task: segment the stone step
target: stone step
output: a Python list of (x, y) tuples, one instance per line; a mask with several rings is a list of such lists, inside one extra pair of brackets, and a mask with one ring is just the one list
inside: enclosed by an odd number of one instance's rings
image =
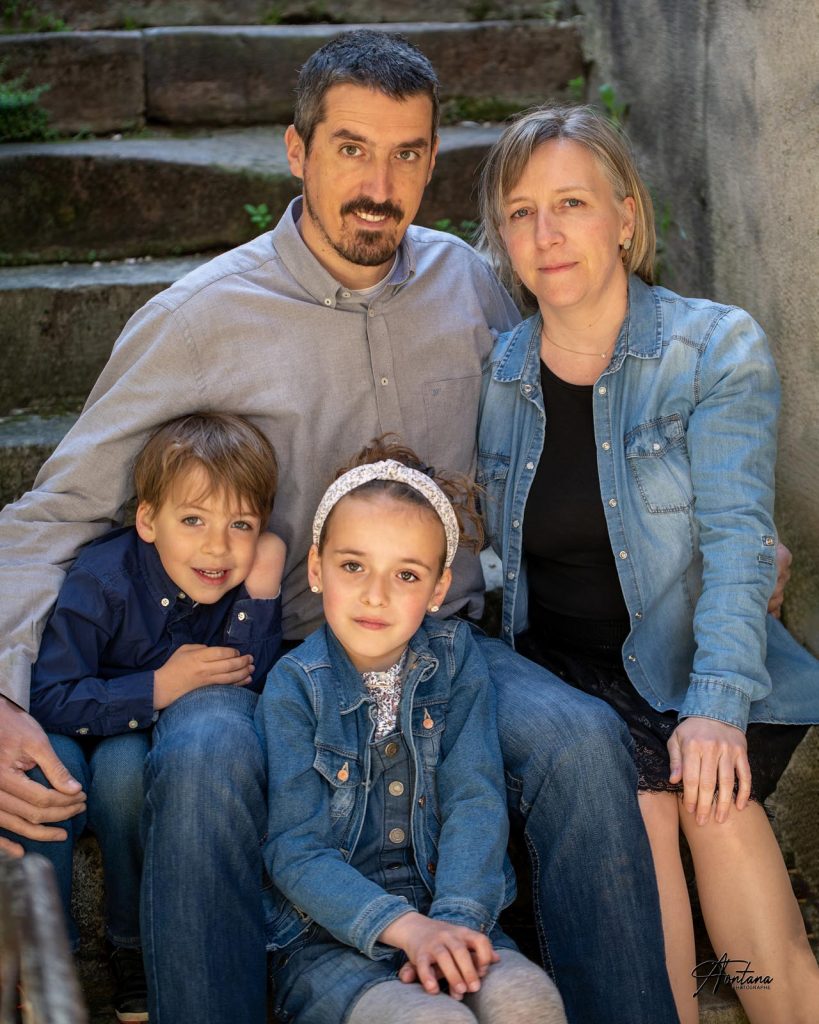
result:
[[(38, 102), (50, 112), (52, 128), (65, 135), (83, 131), (100, 134), (157, 122), (173, 125), (239, 125), (290, 122), (296, 73), (310, 54), (340, 32), (334, 25), (176, 28), (123, 32), (82, 32), (0, 36), (0, 61), (4, 61), (7, 76), (28, 72), (28, 83), (50, 85)], [(513, 110), (567, 94), (568, 82), (583, 72), (579, 32), (575, 23), (491, 22), (476, 24), (403, 23), (384, 26), (408, 36), (432, 59), (441, 80), (444, 112), (456, 120), (477, 110), (481, 120), (502, 119)]]
[(101, 265), (83, 264), (37, 266), (0, 269), (0, 385), (0, 416), (8, 416), (15, 408), (48, 408), (81, 405), (110, 354), (111, 348), (128, 317), (150, 298), (204, 261), (203, 256), (165, 260), (143, 260)]
[(29, 489), (41, 465), (49, 456), (76, 421), (79, 410), (48, 416), (24, 414), (0, 419), (0, 506), (15, 500)]
[(403, 0), (107, 0), (106, 4), (88, 0), (37, 0), (36, 11), (29, 14), (25, 8), (16, 21), (6, 14), (7, 26), (22, 31), (36, 31), (39, 23), (49, 18), (61, 20), (70, 30), (138, 28), (157, 26), (263, 24), (339, 23), (418, 21), (455, 21), (478, 22), (493, 18), (516, 19), (540, 19), (549, 6), (540, 0), (416, 0), (410, 4)]
[[(243, 206), (267, 204), (275, 220), (301, 186), (289, 173), (282, 143), (283, 128), (256, 128), (237, 130), (200, 131), (181, 138), (165, 132), (146, 138), (10, 144), (0, 147), (0, 178), (5, 183), (0, 195), (0, 262), (9, 265), (68, 261), (79, 262), (145, 256), (174, 256), (233, 247), (258, 233)], [(500, 129), (463, 126), (443, 128), (436, 169), (417, 220), (428, 225), (446, 217), (456, 222), (476, 215), (471, 185), (479, 163)]]

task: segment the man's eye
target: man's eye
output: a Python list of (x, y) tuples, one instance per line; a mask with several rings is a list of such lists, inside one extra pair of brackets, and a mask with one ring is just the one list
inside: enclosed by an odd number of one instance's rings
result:
[(352, 573), (357, 573), (362, 571), (362, 567), (360, 563), (350, 561), (342, 564), (342, 568), (345, 572)]
[(341, 147), (341, 153), (346, 156), (353, 157), (357, 156), (362, 152), (359, 146), (352, 144), (347, 144)]
[(398, 578), (405, 582), (414, 582), (418, 580), (418, 576), (410, 570), (403, 570), (398, 573)]
[(397, 155), (399, 160), (405, 162), (412, 162), (419, 159), (419, 155), (416, 151), (410, 150), (402, 150)]
[(583, 205), (582, 201), (574, 197), (570, 197), (565, 200), (566, 205), (571, 208), (575, 208), (579, 207)]

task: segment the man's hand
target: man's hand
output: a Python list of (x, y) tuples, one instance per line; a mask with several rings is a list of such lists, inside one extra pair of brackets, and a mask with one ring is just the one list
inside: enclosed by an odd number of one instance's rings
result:
[[(57, 758), (43, 730), (35, 720), (16, 705), (0, 695), (0, 827), (30, 839), (42, 841), (58, 841), (67, 838), (64, 829), (45, 826), (44, 822), (62, 821), (85, 810), (86, 798), (81, 786)], [(38, 765), (53, 788), (46, 787), (27, 778), (25, 772)], [(0, 849), (14, 856), (22, 856), (23, 850), (19, 844), (0, 837)]]
[(719, 721), (700, 717), (691, 717), (684, 720), (673, 732), (668, 742), (671, 769), (669, 781), (673, 783), (682, 781), (684, 786), (683, 805), (689, 813), (696, 813), (697, 824), (704, 825), (710, 820), (716, 785), (719, 789), (716, 807), (716, 822), (721, 823), (727, 819), (734, 792), (735, 776), (739, 781), (736, 802), (737, 810), (742, 810), (748, 803), (751, 787), (751, 773), (747, 755), (747, 743), (745, 735), (740, 729)]
[(264, 532), (259, 537), (254, 561), (249, 574), (244, 582), (249, 596), (255, 599), (271, 599), (277, 597), (280, 591), (286, 553), (286, 546), (280, 537), (269, 532)]
[(777, 618), (781, 618), (781, 611), (784, 598), (785, 588), (790, 578), (791, 572), (792, 555), (789, 549), (781, 542), (777, 544), (776, 553), (777, 577), (775, 587), (768, 604), (768, 612)]
[(449, 985), (449, 994), (458, 1001), (468, 992), (476, 992), (480, 989), (481, 979), (490, 965), (500, 959), (486, 935), (465, 927), (429, 918), (416, 912), (408, 912), (393, 922), (379, 935), (379, 941), (403, 950), (407, 954), (411, 967), (406, 964), (399, 977), (406, 982), (414, 981), (416, 976), (427, 992), (434, 994), (440, 992), (439, 977), (445, 978)]
[(181, 645), (162, 666), (154, 672), (154, 706), (156, 710), (161, 710), (189, 691), (206, 686), (220, 684), (244, 685), (252, 681), (253, 658), (251, 654), (241, 655), (232, 648), (214, 647), (198, 644)]

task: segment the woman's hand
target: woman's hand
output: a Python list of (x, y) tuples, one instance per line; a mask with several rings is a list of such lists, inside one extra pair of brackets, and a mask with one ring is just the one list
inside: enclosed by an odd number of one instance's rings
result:
[(735, 776), (739, 781), (736, 803), (737, 810), (744, 809), (750, 797), (751, 773), (747, 755), (747, 743), (745, 735), (740, 729), (722, 722), (702, 717), (691, 717), (684, 720), (673, 732), (668, 742), (671, 769), (669, 781), (673, 783), (682, 781), (684, 786), (683, 805), (690, 814), (696, 812), (696, 823), (703, 826), (710, 819), (714, 798), (715, 787), (719, 787), (715, 816), (718, 823), (726, 821), (733, 798)]
[(399, 977), (407, 983), (416, 977), (430, 995), (440, 992), (438, 977), (445, 978), (449, 986), (449, 994), (458, 1001), (468, 992), (478, 992), (482, 978), (491, 963), (500, 960), (486, 935), (465, 927), (429, 918), (417, 912), (408, 912), (392, 922), (379, 937), (379, 941), (403, 950), (408, 956), (412, 970), (406, 964)]
[(776, 548), (776, 555), (777, 577), (775, 586), (768, 605), (768, 612), (777, 618), (781, 618), (781, 612), (786, 586), (790, 578), (791, 572), (792, 554), (788, 548), (780, 542)]

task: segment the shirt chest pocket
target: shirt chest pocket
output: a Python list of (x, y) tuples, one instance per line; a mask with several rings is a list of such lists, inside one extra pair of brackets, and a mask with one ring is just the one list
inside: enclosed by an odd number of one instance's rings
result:
[(355, 757), (329, 749), (317, 747), (314, 761), (314, 767), (330, 786), (330, 812), (332, 827), (336, 830), (352, 817), (357, 792), (362, 780), (362, 770), (360, 761)]
[(687, 512), (693, 504), (694, 499), (684, 425), (681, 417), (676, 414), (637, 426), (624, 437), (624, 446), (627, 464), (647, 510), (651, 513), (664, 513)]

